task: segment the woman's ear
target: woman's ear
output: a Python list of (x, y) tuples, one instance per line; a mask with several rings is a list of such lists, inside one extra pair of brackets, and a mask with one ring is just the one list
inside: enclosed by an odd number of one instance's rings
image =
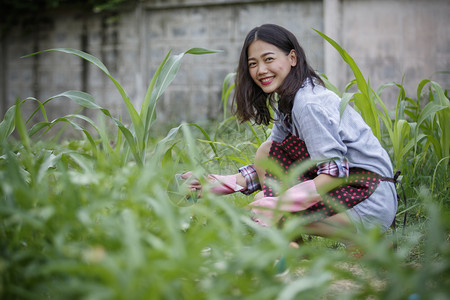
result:
[(292, 67), (296, 66), (297, 62), (297, 54), (295, 50), (293, 48), (288, 55), (291, 63), (291, 67)]

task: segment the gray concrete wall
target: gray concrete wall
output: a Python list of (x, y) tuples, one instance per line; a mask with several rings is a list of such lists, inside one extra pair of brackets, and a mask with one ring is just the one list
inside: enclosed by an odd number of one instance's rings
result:
[[(16, 98), (35, 97), (41, 100), (70, 89), (87, 91), (93, 95), (98, 103), (127, 120), (123, 102), (109, 79), (96, 68), (77, 57), (66, 54), (48, 53), (29, 58), (19, 58), (23, 55), (39, 50), (58, 47), (69, 47), (87, 51), (102, 60), (116, 79), (122, 84), (138, 110), (154, 72), (170, 48), (175, 55), (192, 47), (222, 49), (223, 53), (200, 56), (185, 56), (177, 77), (159, 103), (159, 118), (167, 123), (210, 120), (220, 115), (220, 93), (224, 77), (235, 69), (243, 38), (250, 29), (264, 23), (276, 23), (293, 31), (303, 46), (313, 67), (320, 72), (325, 72), (333, 82), (341, 88), (352, 78), (350, 70), (341, 60), (337, 53), (314, 32), (312, 28), (324, 31), (343, 46), (355, 60), (375, 88), (390, 81), (401, 82), (404, 75), (409, 96), (414, 97), (418, 82), (425, 77), (438, 81), (444, 88), (450, 88), (449, 75), (436, 73), (450, 70), (450, 2), (445, 0), (414, 1), (328, 0), (319, 1), (231, 0), (187, 0), (151, 1), (141, 1), (136, 7), (126, 7), (117, 14), (97, 15), (71, 11), (60, 11), (28, 33), (17, 27), (2, 40), (0, 49), (1, 117)], [(73, 112), (76, 107), (61, 99), (54, 103), (50, 110), (50, 118)], [(386, 92), (386, 102), (393, 106), (396, 96)]]
[[(446, 88), (450, 89), (450, 75), (439, 72), (450, 72), (450, 1), (401, 0), (391, 1), (370, 0), (362, 1), (351, 0), (342, 2), (342, 30), (341, 45), (349, 51), (363, 72), (376, 89), (382, 84), (394, 81), (401, 83), (403, 77), (409, 96), (414, 97), (418, 83), (425, 78), (436, 81)], [(350, 78), (348, 67), (345, 78)], [(385, 99), (392, 103), (395, 98)]]
[(151, 75), (170, 47), (176, 54), (193, 47), (201, 47), (224, 50), (222, 53), (200, 56), (186, 56), (176, 80), (167, 92), (161, 106), (165, 118), (171, 120), (195, 120), (214, 119), (219, 115), (220, 103), (220, 95), (223, 81), (226, 75), (235, 70), (243, 40), (250, 29), (264, 23), (277, 23), (293, 31), (300, 39), (314, 66), (323, 70), (323, 45), (321, 40), (310, 28), (316, 28), (322, 31), (322, 3), (318, 1), (267, 1), (267, 3), (246, 3), (242, 0), (231, 5), (198, 5), (172, 6), (169, 1), (162, 4), (151, 4), (144, 7), (145, 21), (146, 26), (143, 30), (144, 52), (148, 53), (145, 64)]

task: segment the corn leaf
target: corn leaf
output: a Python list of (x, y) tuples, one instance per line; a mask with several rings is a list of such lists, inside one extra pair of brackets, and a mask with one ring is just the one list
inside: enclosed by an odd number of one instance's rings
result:
[(223, 105), (223, 118), (225, 119), (227, 115), (227, 111), (228, 103), (229, 96), (233, 89), (234, 89), (235, 85), (236, 84), (232, 83), (232, 79), (235, 77), (236, 73), (231, 73), (227, 74), (223, 82), (222, 88), (221, 101)]
[(54, 48), (37, 52), (24, 56), (24, 58), (39, 54), (53, 51), (71, 54), (78, 56), (84, 59), (98, 67), (101, 70), (109, 77), (116, 87), (120, 94), (126, 106), (128, 113), (133, 124), (134, 129), (138, 138), (138, 143), (143, 141), (139, 141), (139, 137), (142, 137), (144, 128), (140, 118), (131, 101), (123, 88), (115, 78), (111, 75), (109, 71), (106, 67), (99, 59), (94, 56), (84, 52), (76, 49), (66, 48)]
[(30, 137), (29, 139), (28, 133), (26, 129), (25, 123), (23, 119), (20, 107), (21, 105), (19, 99), (17, 99), (15, 107), (15, 116), (14, 121), (15, 119), (15, 127), (16, 127), (23, 145), (27, 151), (31, 152)]
[(371, 97), (372, 91), (369, 83), (365, 79), (359, 68), (351, 56), (337, 43), (332, 39), (320, 31), (313, 29), (335, 48), (339, 53), (345, 62), (349, 65), (353, 72), (360, 93), (354, 93), (355, 101), (355, 105), (358, 107), (359, 111), (368, 125), (370, 126), (375, 136), (381, 141), (381, 131), (379, 125), (379, 121), (377, 115), (377, 110), (374, 102)]
[[(162, 95), (166, 89), (175, 78), (180, 67), (182, 59), (185, 54), (200, 54), (215, 53), (220, 51), (215, 50), (211, 50), (200, 48), (192, 48), (187, 51), (183, 53), (176, 55), (168, 57), (168, 54), (165, 59), (158, 69), (156, 76), (152, 79), (151, 88), (151, 94), (149, 95), (150, 92), (148, 91), (144, 102), (145, 104), (143, 108), (148, 111), (142, 115), (146, 116), (144, 122), (145, 126), (145, 137), (147, 137), (149, 129), (157, 118), (156, 113), (156, 105), (159, 99)], [(154, 84), (152, 87), (153, 81), (154, 79)]]
[(5, 114), (3, 121), (0, 124), (0, 145), (2, 145), (7, 138), (11, 135), (15, 128), (15, 119), (16, 105), (14, 105), (9, 108)]
[(339, 90), (336, 86), (331, 83), (326, 75), (322, 73), (320, 76), (322, 80), (325, 84), (326, 88), (332, 91), (337, 94), (337, 95), (341, 97), (342, 96)]

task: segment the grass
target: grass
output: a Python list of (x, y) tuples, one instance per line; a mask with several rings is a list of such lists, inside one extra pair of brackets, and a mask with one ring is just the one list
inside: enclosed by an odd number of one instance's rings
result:
[[(342, 92), (344, 106), (353, 103), (375, 128), (374, 132), (389, 152), (396, 166), (401, 168), (409, 207), (399, 206), (398, 220), (409, 212), (408, 224), (394, 235), (392, 229), (384, 236), (373, 230), (357, 236), (342, 232), (367, 255), (357, 259), (335, 240), (304, 236), (306, 242), (298, 249), (288, 248), (289, 242), (301, 233), (302, 221), (290, 218), (282, 229), (259, 227), (250, 220), (247, 205), (252, 199), (240, 194), (221, 197), (206, 193), (197, 202), (189, 201), (175, 184), (174, 174), (190, 169), (200, 177), (211, 172), (226, 173), (252, 161), (255, 150), (271, 130), (246, 123), (240, 124), (224, 110), (223, 120), (211, 125), (181, 124), (169, 130), (165, 136), (150, 136), (149, 129), (156, 124), (157, 99), (175, 76), (183, 54), (166, 57), (151, 82), (139, 114), (120, 85), (97, 59), (76, 50), (53, 50), (81, 56), (100, 67), (120, 91), (132, 124), (125, 125), (105, 108), (98, 106), (90, 95), (77, 91), (69, 91), (43, 101), (32, 98), (17, 101), (6, 113), (0, 127), (0, 295), (2, 299), (347, 299), (443, 299), (448, 297), (450, 254), (449, 238), (448, 149), (448, 98), (437, 83), (423, 80), (417, 90), (417, 99), (408, 98), (401, 84), (387, 84), (374, 93), (349, 55), (337, 48), (355, 72), (358, 93)], [(115, 132), (106, 131), (108, 127), (76, 113), (51, 120), (46, 117), (46, 103), (62, 97), (74, 101), (84, 108), (96, 110), (115, 126)], [(41, 138), (52, 133), (49, 129), (62, 121), (82, 133), (81, 138), (62, 141)], [(384, 109), (381, 98), (384, 88), (399, 88), (396, 112), (392, 114)], [(224, 80), (223, 107), (229, 107), (228, 99), (233, 87), (231, 74)], [(29, 116), (23, 116), (22, 107), (31, 102), (38, 103), (38, 109)], [(43, 117), (43, 122), (32, 124), (31, 117), (39, 112)], [(397, 252), (391, 248), (396, 236), (399, 242)], [(191, 51), (201, 54), (210, 51), (197, 49)]]

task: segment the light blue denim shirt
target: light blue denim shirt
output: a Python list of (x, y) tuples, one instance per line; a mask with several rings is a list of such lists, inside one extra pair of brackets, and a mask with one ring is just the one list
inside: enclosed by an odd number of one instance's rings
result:
[[(350, 168), (357, 167), (365, 169), (386, 177), (393, 177), (392, 165), (388, 154), (374, 135), (372, 131), (362, 118), (351, 106), (347, 106), (342, 116), (340, 114), (340, 104), (341, 100), (338, 95), (322, 86), (308, 83), (296, 93), (292, 113), (292, 122), (288, 123), (284, 121), (285, 115), (277, 115), (269, 140), (280, 142), (290, 133), (304, 141), (311, 158), (319, 164), (329, 161), (334, 161), (341, 170), (343, 161), (347, 160)], [(395, 216), (397, 209), (396, 191), (393, 183), (382, 181), (374, 193), (367, 199), (347, 211), (349, 216), (359, 228), (372, 228), (379, 225), (384, 232), (390, 226)]]
[(392, 177), (393, 173), (391, 161), (387, 153), (373, 133), (371, 129), (354, 109), (349, 104), (341, 117), (340, 112), (340, 97), (333, 92), (320, 85), (312, 86), (309, 82), (296, 93), (292, 113), (292, 121), (289, 125), (284, 122), (285, 115), (277, 115), (269, 140), (280, 142), (290, 133), (304, 141), (311, 158), (319, 164), (328, 161), (334, 161), (339, 165), (344, 160), (348, 160), (350, 168), (359, 167), (379, 174), (386, 177)]

